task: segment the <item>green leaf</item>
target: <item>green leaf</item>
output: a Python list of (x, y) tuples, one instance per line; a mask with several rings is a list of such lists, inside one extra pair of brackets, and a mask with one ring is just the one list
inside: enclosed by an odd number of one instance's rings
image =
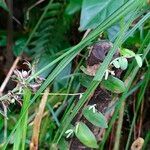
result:
[(7, 45), (7, 37), (5, 36), (1, 36), (0, 41), (0, 46), (3, 47)]
[(91, 108), (90, 110), (88, 105), (87, 107), (85, 107), (82, 111), (83, 114), (86, 119), (94, 125), (98, 127), (105, 128), (109, 127), (107, 126), (107, 122), (106, 119), (102, 113), (95, 111), (97, 112), (93, 112), (93, 111)]
[(73, 63), (69, 63), (58, 75), (54, 80), (53, 88), (54, 92), (55, 92), (61, 89), (62, 88), (67, 88), (69, 79), (67, 76), (69, 76), (71, 72), (72, 64)]
[(123, 55), (125, 57), (135, 57), (135, 53), (134, 52), (130, 50), (125, 48), (121, 48), (120, 52), (122, 56)]
[(70, 2), (66, 9), (66, 13), (69, 15), (71, 15), (80, 10), (81, 9), (82, 1), (83, 0), (70, 0)]
[(138, 54), (134, 56), (136, 57), (135, 58), (137, 63), (139, 67), (142, 67), (142, 59)]
[(79, 122), (76, 127), (77, 129), (77, 131), (75, 133), (76, 136), (80, 141), (82, 143), (86, 146), (92, 148), (98, 148), (97, 141), (94, 135), (91, 131), (84, 123), (80, 122)]
[(68, 141), (65, 140), (65, 138), (61, 138), (58, 144), (59, 150), (69, 150), (69, 145)]
[[(41, 54), (41, 55), (36, 66), (35, 67), (35, 73), (42, 69), (43, 68), (48, 64), (54, 60), (54, 59), (51, 55), (50, 53), (45, 53)], [(46, 78), (49, 73), (53, 70), (54, 66), (49, 67), (47, 70), (46, 70), (41, 73), (40, 76), (44, 78)]]
[(120, 30), (120, 28), (119, 23), (118, 23), (114, 25), (109, 28), (108, 28), (107, 32), (109, 40), (112, 42), (114, 42), (114, 41), (118, 35), (118, 34)]
[(117, 78), (112, 76), (109, 76), (107, 80), (103, 80), (101, 83), (101, 86), (114, 93), (121, 93), (125, 91), (126, 90), (126, 86), (125, 86), (124, 82)]
[(113, 64), (115, 67), (116, 68), (120, 68), (120, 65), (118, 61), (116, 59), (115, 61), (114, 59)]
[(80, 25), (79, 30), (85, 30), (90, 28), (91, 29), (95, 28), (107, 18), (121, 6), (123, 5), (124, 1), (125, 0), (120, 0), (118, 3), (118, 0), (93, 0), (87, 1), (89, 0), (83, 0), (81, 15), (80, 21)]
[(82, 75), (79, 80), (80, 80), (81, 85), (87, 88), (92, 80), (94, 78), (85, 74), (82, 74)]
[(25, 111), (25, 116), (23, 118), (21, 122), (21, 123), (17, 129), (15, 133), (15, 138), (13, 148), (13, 150), (16, 150), (25, 149), (25, 144), (27, 131), (28, 119), (28, 110), (26, 113), (25, 110), (25, 108), (29, 105), (32, 92), (31, 94), (31, 91), (27, 88), (24, 89), (23, 100), (23, 104), (20, 115), (22, 115), (24, 113)]
[[(124, 82), (119, 79), (115, 77), (110, 75), (107, 80), (102, 80), (101, 85), (102, 87), (114, 93), (121, 93), (125, 91), (126, 87), (124, 83)], [(92, 80), (93, 78), (93, 77), (83, 74), (80, 79), (80, 81), (81, 85), (87, 88)]]
[(4, 10), (8, 11), (8, 8), (5, 2), (5, 0), (0, 0), (0, 8), (1, 6)]
[(84, 66), (82, 65), (80, 68), (85, 74), (90, 75), (90, 74)]
[(119, 64), (121, 69), (124, 70), (128, 67), (128, 62), (126, 58), (124, 57), (120, 57), (118, 60)]
[(23, 49), (24, 46), (26, 42), (26, 39), (22, 38), (18, 39), (15, 43), (15, 44), (13, 48), (13, 52), (15, 56), (19, 56), (23, 51), (24, 50), (24, 51), (28, 48), (24, 49)]

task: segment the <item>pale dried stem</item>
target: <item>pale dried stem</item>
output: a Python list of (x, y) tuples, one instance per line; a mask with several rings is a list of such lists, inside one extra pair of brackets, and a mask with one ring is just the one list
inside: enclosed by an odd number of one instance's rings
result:
[(40, 130), (41, 122), (44, 115), (44, 111), (48, 96), (49, 92), (49, 88), (47, 88), (44, 93), (43, 98), (42, 96), (41, 102), (39, 106), (39, 109), (35, 117), (33, 125), (33, 132), (31, 141), (30, 146), (30, 150), (38, 150), (38, 142)]
[(84, 34), (82, 40), (86, 38), (87, 36), (91, 31), (91, 29), (88, 29)]

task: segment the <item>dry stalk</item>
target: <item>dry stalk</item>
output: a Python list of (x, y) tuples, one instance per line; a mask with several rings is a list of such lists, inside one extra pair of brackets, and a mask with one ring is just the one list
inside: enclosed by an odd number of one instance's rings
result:
[(48, 87), (45, 91), (43, 96), (42, 97), (39, 107), (39, 109), (35, 117), (33, 125), (33, 131), (32, 138), (30, 144), (30, 150), (38, 150), (38, 142), (40, 130), (41, 123), (44, 113), (44, 111), (47, 100), (49, 93), (49, 89)]

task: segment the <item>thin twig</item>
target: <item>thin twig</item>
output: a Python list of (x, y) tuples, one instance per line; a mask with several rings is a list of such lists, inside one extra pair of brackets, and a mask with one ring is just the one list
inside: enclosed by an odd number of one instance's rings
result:
[(91, 32), (91, 29), (90, 29), (86, 30), (86, 31), (83, 36), (82, 40), (86, 38), (89, 33)]
[(27, 11), (27, 20), (29, 20), (29, 14), (32, 9), (41, 3), (45, 1), (46, 0), (40, 0), (38, 1), (29, 7)]
[(138, 133), (137, 137), (140, 137), (141, 136), (142, 126), (143, 121), (143, 117), (144, 103), (144, 98), (141, 104), (140, 116), (139, 125)]
[(10, 78), (13, 72), (16, 67), (18, 62), (19, 62), (20, 58), (21, 57), (17, 57), (9, 71), (7, 75), (0, 88), (0, 96), (1, 96)]

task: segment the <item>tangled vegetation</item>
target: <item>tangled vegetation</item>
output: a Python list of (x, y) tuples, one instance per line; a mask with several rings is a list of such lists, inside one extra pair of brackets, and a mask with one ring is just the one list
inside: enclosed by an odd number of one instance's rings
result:
[(0, 81), (1, 85), (0, 90), (0, 149), (5, 150), (23, 150), (27, 149), (34, 150), (44, 150), (48, 149), (53, 150), (76, 150), (89, 149), (112, 150), (146, 150), (150, 149), (150, 122), (149, 118), (150, 100), (149, 86), (150, 72), (150, 51), (150, 2), (146, 0), (59, 0), (34, 0), (28, 1), (22, 0), (18, 1), (0, 0)]

